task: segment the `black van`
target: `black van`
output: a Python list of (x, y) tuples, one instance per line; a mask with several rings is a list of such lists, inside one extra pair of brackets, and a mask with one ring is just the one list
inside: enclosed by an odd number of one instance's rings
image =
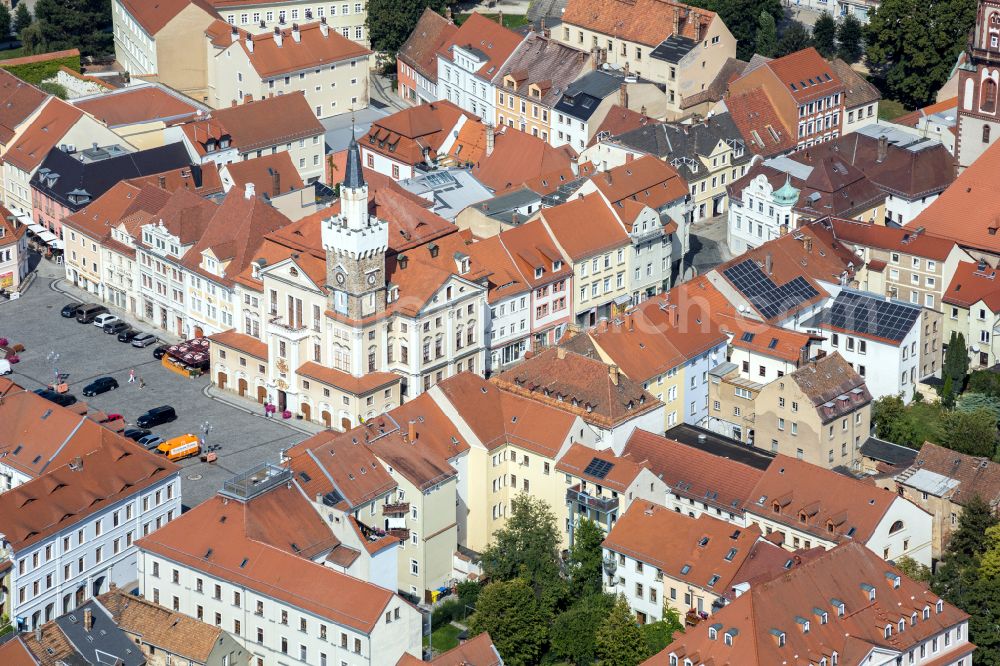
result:
[(174, 408), (170, 406), (164, 405), (150, 410), (137, 418), (136, 425), (140, 428), (148, 428), (170, 422), (176, 420), (177, 416)]
[(108, 311), (107, 307), (96, 304), (89, 304), (80, 306), (76, 319), (79, 323), (84, 324), (92, 323), (98, 315), (109, 312)]

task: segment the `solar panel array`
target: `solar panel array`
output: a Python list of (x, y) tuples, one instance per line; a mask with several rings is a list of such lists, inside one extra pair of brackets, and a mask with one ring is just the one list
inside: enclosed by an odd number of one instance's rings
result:
[(920, 313), (920, 307), (897, 301), (888, 300), (850, 291), (843, 291), (837, 297), (825, 318), (832, 327), (900, 342), (911, 329)]
[(614, 466), (612, 463), (594, 457), (584, 470), (584, 474), (600, 479), (604, 479)]
[(818, 291), (801, 276), (797, 276), (788, 282), (779, 286), (751, 259), (747, 259), (724, 270), (724, 275), (749, 301), (758, 312), (766, 319), (772, 319), (819, 295)]

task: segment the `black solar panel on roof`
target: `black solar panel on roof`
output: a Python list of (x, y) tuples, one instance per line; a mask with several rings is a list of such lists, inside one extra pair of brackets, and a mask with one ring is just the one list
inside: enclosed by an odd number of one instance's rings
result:
[(584, 474), (603, 480), (613, 467), (614, 464), (594, 457), (584, 470)]
[(750, 302), (759, 313), (767, 319), (772, 319), (819, 295), (818, 291), (800, 275), (780, 286), (775, 284), (752, 259), (747, 259), (724, 270), (724, 275)]
[(831, 326), (843, 330), (865, 334), (898, 342), (902, 340), (911, 329), (920, 313), (920, 307), (894, 301), (881, 299), (864, 294), (847, 291), (842, 291), (835, 300), (826, 318)]

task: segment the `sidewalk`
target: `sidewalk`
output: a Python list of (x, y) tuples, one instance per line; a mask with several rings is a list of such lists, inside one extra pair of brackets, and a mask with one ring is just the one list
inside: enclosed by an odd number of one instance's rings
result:
[[(231, 392), (218, 389), (214, 384), (208, 383), (203, 391), (204, 396), (245, 412), (250, 415), (264, 420), (263, 406), (256, 401), (246, 398), (242, 398)], [(313, 435), (328, 430), (325, 426), (301, 419), (284, 419), (279, 416), (267, 420), (307, 435)]]

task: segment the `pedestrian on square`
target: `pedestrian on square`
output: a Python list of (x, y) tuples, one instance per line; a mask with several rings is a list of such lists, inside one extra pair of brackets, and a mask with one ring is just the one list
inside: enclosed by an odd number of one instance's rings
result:
[(139, 377), (138, 381), (139, 385), (139, 389), (143, 389), (145, 386), (146, 385), (143, 378)]
[(129, 376), (128, 383), (135, 383), (136, 381), (135, 369), (131, 368), (129, 372)]

